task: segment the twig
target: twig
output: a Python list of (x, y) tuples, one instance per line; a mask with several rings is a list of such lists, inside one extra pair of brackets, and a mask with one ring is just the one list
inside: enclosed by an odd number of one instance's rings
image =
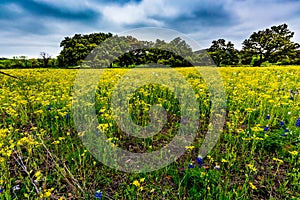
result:
[[(19, 156), (17, 151), (13, 151), (15, 152), (13, 153), (17, 155), (17, 159), (14, 154), (13, 157), (14, 159), (18, 164), (26, 173), (30, 178), (30, 173), (28, 171), (26, 166), (23, 162), (22, 158)], [(40, 192), (38, 188), (32, 179), (31, 177), (30, 179), (31, 183), (34, 187), (38, 195)]]
[(5, 73), (0, 71), (0, 75), (1, 74), (17, 79), (20, 79), (18, 77)]
[[(84, 193), (84, 192), (79, 183), (78, 180), (75, 179), (73, 175), (69, 170), (67, 166), (66, 166), (64, 162), (63, 162), (50, 152), (49, 150), (39, 136), (39, 141), (40, 139), (41, 143), (46, 150), (47, 152), (50, 156), (50, 157), (56, 166), (59, 167), (59, 164), (55, 161), (57, 160), (61, 162), (62, 163), (63, 163), (63, 168), (64, 170), (62, 174), (67, 181), (68, 181), (68, 178), (66, 176), (67, 172), (69, 174), (72, 180), (73, 184), (74, 184), (79, 188), (82, 193)], [(68, 184), (72, 185), (71, 183)], [(55, 160), (54, 157), (55, 156)]]

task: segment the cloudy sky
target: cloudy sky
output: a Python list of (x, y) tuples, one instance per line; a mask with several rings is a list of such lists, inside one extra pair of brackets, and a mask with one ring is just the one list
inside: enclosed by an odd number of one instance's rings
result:
[(24, 55), (30, 57), (38, 57), (41, 51), (47, 52), (54, 57), (58, 55), (60, 51), (59, 43), (67, 36), (72, 36), (76, 33), (110, 32), (116, 34), (136, 28), (149, 27), (155, 27), (166, 28), (174, 30), (184, 34), (197, 42), (201, 48), (206, 48), (210, 46), (212, 40), (222, 38), (232, 41), (239, 50), (243, 40), (249, 37), (252, 32), (264, 29), (274, 25), (278, 25), (286, 22), (291, 30), (295, 32), (294, 41), (300, 42), (300, 0), (191, 0), (187, 1), (179, 0), (119, 0), (115, 1), (111, 0), (102, 1), (98, 0), (1, 0), (0, 5), (0, 57), (8, 57)]

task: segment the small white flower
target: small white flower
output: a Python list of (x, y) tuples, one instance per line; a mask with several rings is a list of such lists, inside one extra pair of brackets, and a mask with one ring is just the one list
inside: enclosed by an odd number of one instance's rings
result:
[(21, 189), (19, 185), (17, 185), (13, 187), (13, 190), (16, 191)]

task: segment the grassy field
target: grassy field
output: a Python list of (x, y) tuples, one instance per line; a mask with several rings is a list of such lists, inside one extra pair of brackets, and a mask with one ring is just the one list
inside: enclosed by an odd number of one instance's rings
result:
[[(223, 80), (227, 100), (226, 121), (220, 138), (211, 152), (201, 160), (198, 156), (200, 148), (209, 125), (211, 109), (210, 95), (204, 80), (195, 68), (180, 68), (176, 69), (194, 89), (199, 106), (200, 115), (199, 119), (200, 125), (193, 143), (186, 147), (185, 153), (178, 159), (166, 167), (151, 172), (137, 173), (126, 173), (107, 166), (98, 161), (86, 148), (81, 139), (85, 133), (77, 131), (73, 120), (72, 103), (74, 83), (78, 70), (43, 69), (27, 70), (1, 70), (20, 78), (17, 79), (0, 74), (0, 199), (300, 199), (300, 162), (299, 158), (300, 136), (300, 102), (298, 96), (300, 85), (300, 67), (240, 68), (218, 68)], [(111, 69), (105, 71), (95, 92), (96, 102), (95, 107), (100, 129), (104, 132), (112, 146), (119, 147), (130, 152), (139, 153), (153, 152), (165, 146), (175, 137), (180, 121), (180, 104), (177, 97), (167, 87), (156, 84), (150, 84), (140, 87), (129, 100), (130, 116), (137, 125), (144, 126), (150, 122), (149, 113), (151, 105), (158, 104), (166, 109), (166, 123), (158, 134), (150, 138), (138, 138), (123, 133), (114, 120), (110, 102), (112, 93), (117, 83), (129, 71), (125, 69)], [(165, 79), (169, 74), (163, 72), (159, 77)], [(145, 73), (151, 74), (151, 69), (141, 69)]]

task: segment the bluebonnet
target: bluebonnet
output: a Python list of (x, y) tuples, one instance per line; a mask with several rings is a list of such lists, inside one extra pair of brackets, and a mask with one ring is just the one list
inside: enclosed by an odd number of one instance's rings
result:
[(288, 131), (290, 130), (286, 128), (284, 131), (285, 132), (281, 135), (284, 137), (288, 136), (287, 135), (286, 133), (290, 132)]
[(300, 127), (300, 119), (299, 117), (296, 121), (296, 126), (299, 127)]
[(265, 128), (264, 126), (264, 131), (269, 131), (269, 127), (267, 125)]
[(51, 109), (50, 105), (47, 109), (49, 112)]
[(220, 166), (218, 165), (217, 164), (214, 168), (214, 169), (219, 170), (220, 170)]
[(4, 190), (4, 188), (0, 188), (0, 192), (1, 194)]
[(269, 120), (270, 119), (270, 115), (267, 115), (266, 118), (267, 119)]
[(202, 167), (203, 161), (201, 156), (198, 156), (196, 160), (199, 165), (199, 167)]
[(70, 116), (67, 112), (66, 117), (67, 121), (70, 117)]
[(280, 121), (279, 125), (280, 123), (280, 126), (283, 126), (284, 125), (284, 121)]
[(192, 163), (188, 165), (188, 169), (193, 168), (194, 168), (194, 165)]
[(285, 129), (284, 131), (285, 133), (290, 131), (288, 130), (290, 129)]
[(103, 193), (99, 191), (97, 191), (95, 195), (96, 198), (98, 199), (102, 199), (103, 195)]

